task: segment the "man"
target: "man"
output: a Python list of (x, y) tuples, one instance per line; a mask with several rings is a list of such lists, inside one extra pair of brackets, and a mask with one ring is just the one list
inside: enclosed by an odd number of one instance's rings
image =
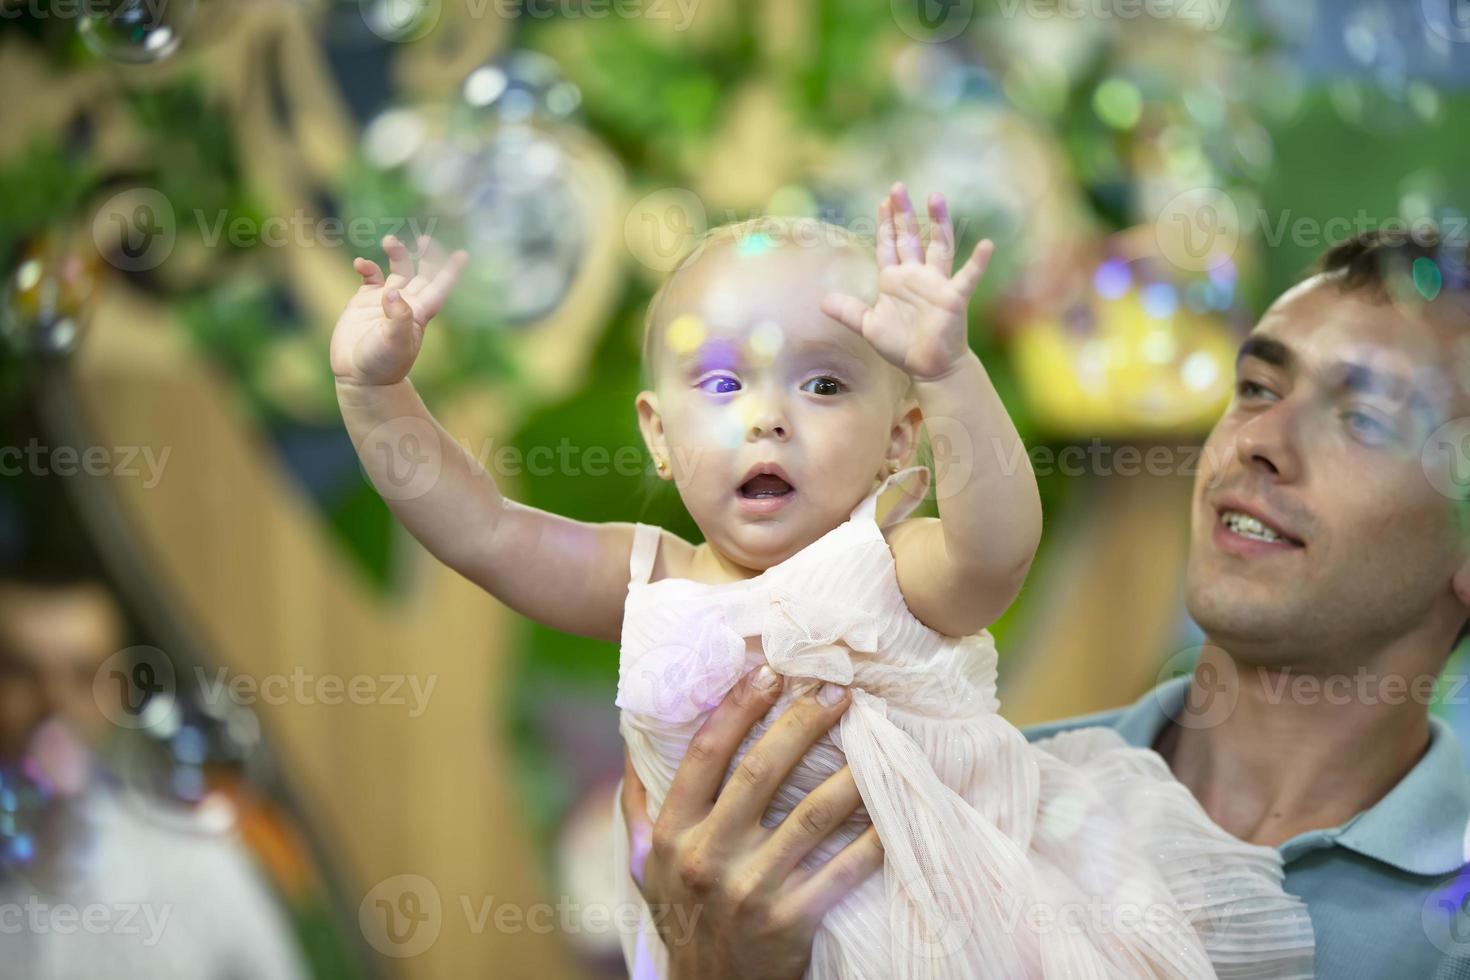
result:
[[(1429, 688), (1470, 621), (1470, 274), (1463, 251), (1433, 240), (1373, 232), (1332, 249), (1319, 272), (1275, 302), (1239, 351), (1237, 396), (1208, 438), (1194, 493), (1186, 604), (1207, 638), (1191, 677), (1166, 682), (1129, 708), (1031, 729), (1032, 740), (1084, 725), (1111, 725), (1135, 746), (1154, 748), (1217, 823), (1242, 840), (1279, 849), (1289, 890), (1305, 900), (1314, 923), (1317, 974), (1324, 978), (1470, 976), (1470, 918), (1462, 904), (1470, 888), (1466, 849), (1470, 794), (1461, 750), (1450, 729), (1428, 715)], [(688, 904), (702, 909), (692, 937), (669, 952), (675, 977), (792, 977), (802, 975), (820, 913), (882, 862), (878, 847), (860, 839), (813, 875), (783, 876), (783, 857), (811, 849), (860, 803), (850, 775), (838, 772), (773, 831), (758, 824), (764, 805), (791, 766), (847, 705), (799, 704), (777, 721), (741, 762), (743, 777), (720, 785), (740, 739), (773, 699), (746, 679), (706, 723), (653, 827), (642, 816), (641, 786), (626, 779), (624, 805), (634, 840), (634, 870), (651, 905)]]
[(50, 980), (104, 976), (121, 980), (181, 977), (289, 980), (306, 974), (288, 924), (241, 847), (233, 838), (166, 828), (162, 822), (145, 818), (140, 801), (122, 806), (93, 765), (89, 750), (101, 746), (110, 730), (101, 692), (121, 693), (104, 679), (94, 686), (99, 669), (122, 644), (125, 625), (109, 593), (96, 582), (73, 576), (0, 578), (0, 774), (13, 801), (24, 773), (34, 779), (38, 768), (59, 790), (39, 813), (6, 814), (12, 821), (0, 824), (0, 840), (26, 838), (25, 848), (5, 847), (10, 867), (0, 866), (0, 975)]

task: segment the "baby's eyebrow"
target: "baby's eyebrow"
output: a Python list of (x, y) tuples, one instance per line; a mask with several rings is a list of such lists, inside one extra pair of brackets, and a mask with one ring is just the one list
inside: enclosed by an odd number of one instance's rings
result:
[(834, 355), (849, 362), (856, 367), (863, 367), (862, 358), (848, 346), (835, 341), (820, 340), (799, 343), (797, 353)]

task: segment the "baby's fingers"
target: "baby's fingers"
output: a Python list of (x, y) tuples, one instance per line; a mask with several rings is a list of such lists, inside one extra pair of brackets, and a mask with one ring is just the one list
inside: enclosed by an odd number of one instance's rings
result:
[(414, 318), (412, 309), (397, 287), (384, 290), (382, 301), (382, 306), (385, 316), (389, 320), (394, 331), (410, 328), (414, 322)]
[(463, 250), (457, 250), (450, 257), (442, 269), (418, 294), (418, 301), (422, 303), (426, 313), (426, 318), (435, 315), (454, 286), (468, 261), (468, 253)]
[(362, 278), (364, 286), (380, 286), (384, 284), (384, 275), (381, 268), (374, 262), (362, 257), (354, 259), (353, 268)]
[(420, 257), (418, 275), (426, 281), (431, 281), (440, 272), (444, 262), (444, 256), (442, 248), (428, 235), (421, 235), (417, 240), (417, 245)]
[(877, 257), (881, 269), (899, 262), (896, 244), (896, 231), (893, 220), (891, 197), (883, 200), (879, 206), (879, 215), (876, 240)]
[(901, 181), (894, 185), (891, 194), (895, 204), (894, 211), (897, 234), (897, 248), (901, 262), (918, 262), (923, 260), (920, 231), (907, 190)]
[(929, 198), (928, 207), (930, 222), (930, 238), (925, 261), (948, 277), (952, 271), (954, 255), (954, 238), (953, 229), (947, 204), (942, 195), (935, 193)]
[(965, 264), (955, 276), (952, 281), (967, 299), (974, 291), (983, 277), (994, 251), (994, 243), (986, 238), (978, 244)]
[(414, 272), (413, 260), (406, 245), (393, 235), (386, 235), (381, 242), (390, 262), (390, 271), (393, 276), (402, 276), (404, 283), (413, 278)]
[(836, 293), (829, 293), (821, 300), (821, 309), (823, 313), (862, 335), (863, 326), (869, 307), (858, 298)]

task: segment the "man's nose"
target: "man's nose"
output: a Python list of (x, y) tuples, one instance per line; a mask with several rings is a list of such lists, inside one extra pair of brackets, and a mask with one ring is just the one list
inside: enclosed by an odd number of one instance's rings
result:
[(1238, 459), (1247, 469), (1272, 477), (1279, 482), (1293, 482), (1299, 478), (1301, 469), (1297, 428), (1296, 407), (1287, 399), (1278, 402), (1251, 418), (1239, 427), (1236, 434), (1236, 451)]

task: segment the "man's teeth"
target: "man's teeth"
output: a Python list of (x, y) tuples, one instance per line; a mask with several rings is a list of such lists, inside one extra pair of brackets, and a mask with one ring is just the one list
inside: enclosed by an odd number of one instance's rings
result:
[(1231, 531), (1244, 537), (1267, 542), (1279, 542), (1284, 540), (1281, 536), (1252, 516), (1238, 512), (1224, 512), (1221, 519)]

